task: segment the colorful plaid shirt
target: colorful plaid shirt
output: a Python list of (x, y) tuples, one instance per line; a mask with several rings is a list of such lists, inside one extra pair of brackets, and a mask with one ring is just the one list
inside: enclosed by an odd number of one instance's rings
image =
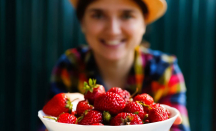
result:
[[(140, 93), (148, 93), (154, 98), (155, 102), (165, 104), (177, 108), (180, 112), (183, 119), (183, 123), (177, 126), (172, 125), (171, 131), (190, 131), (188, 117), (186, 106), (186, 89), (183, 76), (179, 67), (177, 61), (176, 57), (171, 55), (166, 54), (159, 51), (154, 51), (146, 48), (140, 45), (135, 50), (135, 57), (133, 65), (129, 73), (125, 87), (121, 87), (127, 90), (131, 93), (135, 92), (137, 86)], [(96, 64), (93, 54), (91, 50), (88, 46), (81, 46), (81, 47), (69, 49), (60, 58), (53, 70), (51, 80), (51, 89), (50, 98), (56, 94), (62, 92), (77, 92), (84, 93), (83, 86), (84, 81), (88, 81), (89, 78), (95, 78), (98, 84), (104, 85), (106, 90), (107, 90)]]

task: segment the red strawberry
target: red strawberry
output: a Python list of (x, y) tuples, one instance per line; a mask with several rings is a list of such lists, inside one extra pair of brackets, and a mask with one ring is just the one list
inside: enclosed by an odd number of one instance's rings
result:
[(117, 115), (111, 120), (110, 124), (115, 126), (122, 125), (130, 125), (143, 124), (143, 123), (139, 116), (135, 114), (131, 113), (127, 113), (124, 112), (120, 113)]
[(150, 106), (153, 110), (153, 108), (163, 107), (167, 113), (169, 117), (170, 115), (170, 111), (162, 106), (158, 103), (154, 103)]
[(149, 113), (148, 118), (150, 122), (156, 122), (165, 120), (169, 118), (169, 112), (168, 114), (167, 109), (161, 106), (156, 106), (150, 110)]
[(91, 80), (93, 79), (89, 79), (89, 84), (86, 82), (84, 82), (84, 89), (85, 91), (84, 98), (89, 101), (89, 103), (93, 105), (94, 103), (95, 98), (99, 96), (100, 95), (105, 93), (105, 90), (103, 86), (101, 85), (96, 84), (96, 80), (95, 79)]
[(73, 105), (72, 104), (68, 97), (67, 97), (65, 93), (60, 93), (56, 95), (50, 100), (49, 100), (43, 108), (43, 111), (45, 114), (57, 117), (64, 112), (67, 113), (71, 113)]
[(145, 104), (150, 105), (154, 103), (154, 99), (149, 95), (147, 93), (143, 93), (143, 94), (138, 95), (134, 97), (133, 101), (140, 101), (144, 103)]
[(125, 112), (137, 114), (141, 119), (142, 121), (144, 118), (146, 113), (145, 113), (142, 105), (137, 102), (132, 101), (132, 102), (127, 103), (125, 108), (124, 111)]
[(99, 123), (95, 123), (91, 125), (96, 125), (103, 126), (105, 124)]
[(67, 113), (63, 113), (58, 116), (60, 117), (55, 118), (47, 116), (44, 116), (44, 118), (47, 118), (52, 119), (58, 122), (62, 123), (75, 124), (77, 120), (77, 119), (74, 115)]
[(129, 99), (131, 95), (130, 94), (127, 90), (124, 90), (118, 87), (112, 87), (112, 88), (107, 91), (110, 92), (111, 92), (119, 94), (126, 102), (129, 102)]
[(94, 110), (89, 110), (91, 111), (86, 111), (82, 116), (78, 118), (78, 124), (85, 125), (91, 125), (97, 123), (102, 123), (102, 113), (98, 111)]
[(123, 111), (126, 105), (125, 100), (119, 95), (115, 93), (111, 92), (107, 92), (107, 93), (101, 95), (95, 99), (94, 108), (100, 111), (107, 111), (111, 114), (117, 114)]
[(78, 116), (82, 115), (86, 110), (88, 110), (93, 109), (93, 105), (92, 107), (88, 102), (89, 101), (84, 100), (83, 101), (79, 101), (79, 103), (77, 105), (76, 111)]
[(68, 113), (64, 113), (62, 114), (58, 117), (57, 123), (58, 122), (65, 123), (74, 124), (75, 124), (75, 123), (77, 119), (74, 115)]
[(167, 108), (166, 111), (170, 119), (170, 117), (171, 113)]
[(71, 114), (73, 115), (77, 115), (77, 111), (72, 111)]

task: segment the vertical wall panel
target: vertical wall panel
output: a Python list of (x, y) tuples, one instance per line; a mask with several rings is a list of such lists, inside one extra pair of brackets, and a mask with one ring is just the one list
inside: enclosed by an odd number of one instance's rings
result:
[[(37, 65), (32, 65), (32, 68), (37, 68), (37, 75), (36, 88), (37, 102), (37, 106), (36, 110), (38, 110), (33, 114), (37, 114), (37, 111), (42, 109), (43, 106), (47, 97), (47, 93), (49, 86), (49, 81), (51, 72), (48, 72), (48, 70), (52, 70), (47, 68), (47, 63), (48, 59), (50, 59), (47, 55), (48, 36), (49, 34), (47, 30), (48, 30), (48, 16), (49, 14), (47, 13), (49, 9), (48, 6), (49, 1), (40, 0), (40, 5), (39, 3), (38, 7), (35, 7), (37, 11), (36, 11), (38, 14), (38, 18), (35, 18), (35, 20), (38, 20), (34, 22), (38, 23), (38, 26), (34, 28), (39, 28), (37, 33), (37, 35), (38, 37), (36, 39), (32, 33), (32, 38), (35, 43), (34, 46), (32, 43), (32, 51), (34, 51), (34, 55), (33, 56), (36, 59), (31, 60)], [(37, 120), (37, 123), (42, 124), (41, 123), (39, 119), (34, 119)], [(34, 50), (34, 47), (37, 46), (38, 51)], [(32, 128), (32, 130), (36, 130), (37, 128)], [(33, 14), (32, 18), (36, 17)], [(51, 48), (52, 50), (52, 47), (48, 47)], [(37, 55), (39, 56), (34, 56), (35, 55)], [(37, 0), (35, 1), (39, 2)], [(52, 57), (51, 54), (50, 57)], [(38, 124), (36, 126), (38, 127)], [(57, 27), (52, 27), (55, 28)], [(34, 86), (36, 85), (31, 85)], [(36, 103), (31, 103), (34, 104)]]
[[(10, 123), (8, 118), (14, 118), (15, 114), (12, 110), (14, 111), (16, 102), (14, 98), (15, 94), (15, 75), (16, 69), (15, 71), (16, 63), (16, 49), (15, 26), (16, 25), (15, 14), (16, 5), (14, 1), (12, 0), (5, 0), (5, 1), (1, 3), (5, 3), (6, 4), (1, 6), (6, 6), (2, 9), (6, 9), (2, 12), (5, 12), (5, 18), (4, 16), (5, 23), (4, 27), (5, 31), (3, 34), (5, 33), (5, 35), (3, 39), (5, 43), (1, 43), (1, 44), (5, 44), (4, 47), (4, 63), (0, 63), (5, 65), (3, 66), (5, 67), (3, 73), (4, 73), (2, 77), (4, 77), (3, 87), (0, 88), (4, 88), (4, 97), (5, 95), (4, 101), (5, 99), (4, 105), (0, 106), (5, 109), (3, 109), (5, 114), (4, 115), (3, 121), (4, 125), (3, 124), (4, 129), (1, 130), (15, 130), (14, 126), (10, 126), (13, 125), (15, 125), (15, 121), (13, 119)], [(1, 82), (0, 84), (1, 86)]]
[[(65, 50), (72, 47), (73, 46), (72, 43), (74, 40), (72, 39), (73, 37), (72, 38), (73, 30), (73, 24), (71, 23), (75, 23), (73, 18), (75, 17), (74, 9), (73, 9), (68, 0), (63, 0), (61, 7), (62, 5), (62, 13), (63, 11), (62, 17), (62, 21), (63, 21), (61, 26), (62, 26), (63, 31), (62, 33), (63, 35), (62, 48), (65, 52)], [(72, 12), (74, 13), (71, 13)]]
[[(37, 116), (38, 106), (38, 102), (40, 102), (41, 96), (44, 100), (45, 96), (44, 98), (41, 94), (40, 96), (42, 90), (38, 91), (44, 85), (41, 81), (40, 79), (44, 79), (43, 66), (42, 62), (43, 54), (43, 50), (42, 48), (44, 43), (43, 42), (43, 35), (44, 15), (44, 7), (43, 9), (44, 4), (43, 0), (32, 0), (32, 11), (31, 16), (32, 22), (31, 26), (32, 30), (31, 35), (31, 72), (31, 91), (30, 89), (31, 95), (31, 118), (35, 118), (33, 117)], [(32, 119), (30, 123), (30, 129), (36, 129), (38, 128), (37, 123), (38, 122), (37, 119)]]
[[(197, 69), (199, 65), (196, 64), (198, 63), (197, 61), (198, 57), (197, 56), (199, 46), (197, 46), (198, 40), (198, 35), (199, 17), (199, 0), (193, 0), (192, 7), (192, 15), (191, 19), (192, 25), (191, 31), (192, 30), (191, 44), (188, 46), (190, 46), (190, 50), (191, 52), (189, 58), (190, 56), (190, 62), (188, 63), (190, 68), (189, 79), (189, 83), (187, 84), (188, 94), (192, 94), (194, 96), (192, 97), (188, 96), (188, 109), (193, 109), (195, 107), (199, 107), (197, 99), (199, 97), (198, 94), (199, 89), (198, 88), (199, 82), (197, 78), (198, 78), (198, 69)], [(200, 125), (200, 121), (195, 121), (192, 119), (197, 119), (199, 115), (199, 112), (195, 111), (191, 111), (189, 110), (189, 117), (191, 118), (190, 121), (191, 125), (196, 125), (194, 124)], [(194, 130), (198, 130), (199, 128), (199, 126), (192, 126), (191, 129)], [(192, 88), (193, 87), (195, 88)]]
[[(145, 33), (147, 33), (148, 36), (149, 34), (149, 41), (151, 42), (150, 45), (151, 43), (151, 48), (157, 49), (157, 50), (162, 48), (164, 44), (164, 29), (165, 31), (163, 24), (164, 26), (164, 17), (161, 18), (157, 21), (147, 27), (147, 28), (151, 28), (147, 31), (150, 31)], [(159, 44), (158, 42), (159, 40)], [(145, 38), (145, 35), (144, 36)]]
[[(203, 19), (205, 20), (203, 32), (205, 32), (204, 37), (205, 38), (202, 45), (203, 52), (203, 56), (204, 58), (203, 63), (205, 63), (203, 66), (202, 72), (203, 76), (203, 80), (201, 80), (202, 92), (201, 90), (200, 96), (201, 96), (206, 99), (201, 99), (203, 105), (204, 103), (205, 105), (206, 106), (202, 106), (201, 109), (202, 114), (206, 114), (201, 117), (203, 121), (200, 130), (212, 130), (212, 121), (214, 116), (212, 115), (214, 111), (213, 108), (213, 97), (215, 89), (214, 88), (214, 84), (213, 82), (215, 77), (213, 73), (210, 73), (216, 70), (214, 70), (215, 66), (215, 62), (212, 60), (215, 60), (215, 44), (216, 44), (215, 40), (216, 36), (215, 31), (215, 27), (216, 19), (215, 21), (216, 15), (215, 11), (216, 7), (216, 2), (213, 0), (208, 0), (208, 2), (204, 1), (203, 1), (202, 5), (206, 5), (205, 8), (205, 14), (203, 15)], [(208, 102), (205, 101), (208, 100)]]
[(16, 51), (16, 73), (15, 71), (16, 77), (16, 82), (15, 80), (16, 85), (15, 94), (16, 92), (15, 99), (15, 111), (16, 109), (15, 119), (17, 122), (15, 124), (15, 129), (20, 130), (21, 128), (21, 121), (18, 119), (21, 118), (21, 94), (22, 96), (21, 89), (22, 91), (21, 84), (21, 80), (24, 75), (20, 75), (22, 74), (22, 62), (23, 64), (24, 64), (22, 60), (23, 56), (21, 51), (24, 46), (23, 43), (23, 36), (24, 38), (23, 32), (24, 28), (22, 23), (23, 23), (23, 4), (22, 0), (18, 1), (17, 0), (16, 7), (16, 32), (17, 30), (16, 37), (16, 42), (17, 46)]
[(186, 41), (186, 36), (185, 34), (187, 26), (186, 28), (187, 21), (186, 20), (188, 12), (187, 11), (187, 1), (189, 0), (180, 0), (179, 3), (179, 9), (178, 14), (175, 15), (178, 15), (178, 25), (176, 24), (178, 26), (178, 30), (176, 32), (177, 36), (176, 41), (176, 55), (178, 56), (178, 60), (181, 61), (184, 59), (184, 54), (181, 52), (186, 48), (188, 47), (184, 44)]
[(179, 16), (178, 27), (179, 27), (177, 31), (176, 31), (178, 38), (177, 36), (176, 43), (176, 53), (175, 53), (178, 58), (180, 67), (181, 67), (182, 71), (184, 71), (185, 75), (185, 81), (188, 82), (187, 79), (188, 81), (190, 77), (188, 77), (187, 72), (191, 72), (190, 71), (188, 67), (188, 66), (189, 65), (184, 63), (189, 63), (190, 61), (189, 53), (191, 49), (190, 44), (191, 46), (191, 42), (192, 30), (191, 31), (192, 24), (191, 20), (192, 16), (192, 1), (190, 0), (180, 0), (179, 3)]
[(15, 90), (16, 94), (15, 96), (16, 106), (15, 111), (16, 109), (17, 113), (15, 113), (15, 129), (18, 131), (26, 130), (30, 129), (30, 123), (26, 125), (22, 123), (24, 122), (22, 121), (31, 121), (31, 117), (22, 117), (25, 116), (31, 116), (31, 72), (31, 45), (31, 30), (32, 32), (31, 24), (32, 20), (31, 19), (32, 6), (32, 1), (18, 0), (20, 1), (15, 1), (17, 2), (16, 21), (17, 21), (16, 26), (16, 53), (16, 57), (15, 61), (17, 62), (16, 65), (16, 82), (15, 80), (16, 85), (16, 89)]
[[(165, 27), (163, 28), (165, 29), (163, 33), (164, 35), (163, 34), (164, 40), (163, 51), (172, 53), (175, 52), (176, 43), (177, 35), (177, 31), (179, 27), (178, 26), (178, 21), (179, 23), (178, 19), (179, 3), (176, 1), (171, 0), (167, 0), (168, 5), (172, 5), (173, 6), (168, 6), (168, 9), (166, 15), (164, 17), (164, 21), (165, 19), (164, 25), (160, 25)], [(173, 52), (170, 52), (171, 51)]]
[(46, 24), (47, 28), (47, 35), (46, 52), (46, 62), (47, 74), (49, 74), (50, 73), (53, 66), (53, 63), (55, 63), (57, 58), (58, 58), (58, 45), (59, 39), (58, 35), (60, 34), (59, 29), (59, 7), (58, 9), (60, 1), (58, 0), (48, 0), (47, 8), (48, 8), (47, 12), (44, 13), (47, 13), (47, 26)]
[[(32, 21), (31, 24), (32, 31), (31, 34), (31, 66), (31, 91), (30, 89), (31, 95), (31, 118), (35, 116), (37, 111), (37, 91), (36, 89), (38, 85), (38, 72), (40, 72), (41, 66), (40, 60), (41, 54), (42, 49), (41, 46), (42, 41), (41, 41), (39, 32), (41, 28), (40, 24), (40, 20), (37, 20), (41, 18), (38, 16), (42, 14), (36, 9), (40, 8), (40, 2), (39, 2), (36, 0), (32, 0), (32, 5), (31, 3), (32, 8), (31, 13), (32, 11), (31, 16)], [(37, 128), (36, 119), (32, 119), (30, 123), (30, 129), (35, 129)]]
[[(5, 16), (6, 18), (5, 13), (6, 15), (5, 8), (5, 2), (6, 1), (2, 0), (0, 2), (0, 8), (1, 6), (0, 11), (0, 62), (1, 60), (0, 67), (0, 85), (1, 83), (0, 88), (0, 105), (5, 105), (6, 101), (5, 96), (6, 95), (5, 92), (5, 86), (6, 82), (4, 81), (6, 81), (5, 76), (6, 70), (5, 72), (6, 66), (6, 58), (5, 47), (6, 49), (5, 42), (6, 31), (5, 26)], [(6, 115), (4, 114), (6, 114), (5, 110), (5, 106), (1, 106), (0, 111), (1, 112), (0, 115), (0, 121), (2, 125), (1, 124), (0, 130), (3, 129), (1, 130), (5, 129), (5, 123), (4, 119)]]

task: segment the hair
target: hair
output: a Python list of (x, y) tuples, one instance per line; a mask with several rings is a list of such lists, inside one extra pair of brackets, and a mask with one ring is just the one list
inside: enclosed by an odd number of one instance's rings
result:
[[(97, 0), (79, 0), (78, 3), (76, 11), (76, 14), (79, 21), (82, 21), (83, 17), (85, 13), (85, 11), (88, 5)], [(147, 16), (148, 14), (148, 9), (145, 3), (141, 0), (133, 0), (140, 8), (141, 9), (144, 16), (144, 18), (149, 17)]]

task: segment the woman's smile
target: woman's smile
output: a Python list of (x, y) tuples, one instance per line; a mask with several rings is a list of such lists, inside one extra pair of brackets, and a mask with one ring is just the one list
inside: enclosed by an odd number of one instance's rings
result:
[(100, 43), (104, 45), (109, 48), (117, 48), (121, 46), (122, 44), (126, 44), (126, 39), (116, 39), (112, 40), (100, 39)]

